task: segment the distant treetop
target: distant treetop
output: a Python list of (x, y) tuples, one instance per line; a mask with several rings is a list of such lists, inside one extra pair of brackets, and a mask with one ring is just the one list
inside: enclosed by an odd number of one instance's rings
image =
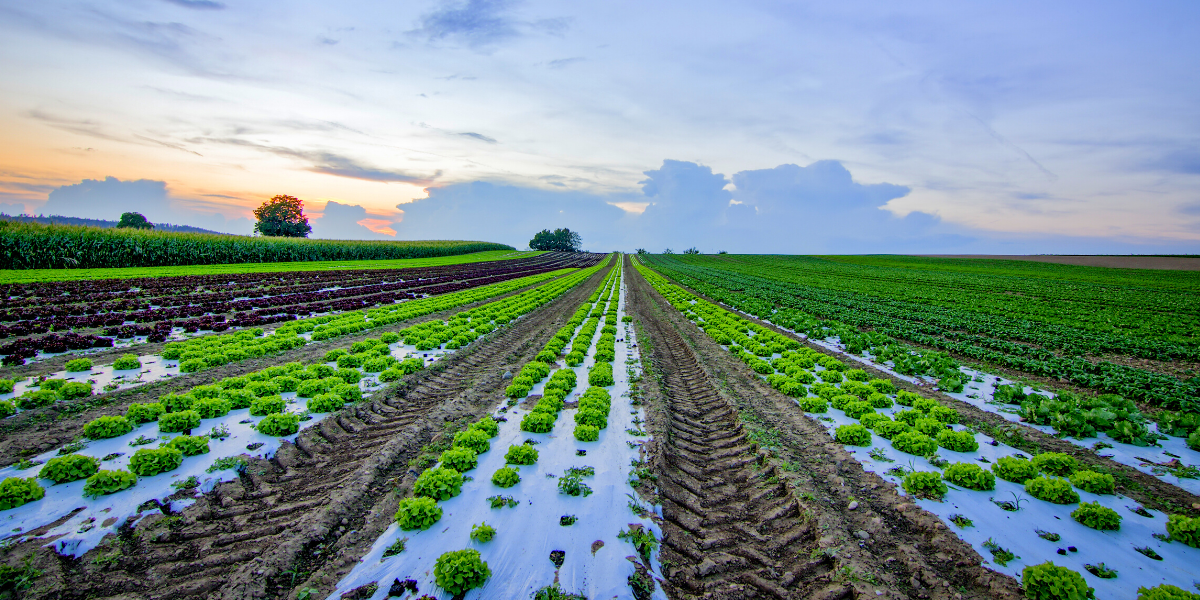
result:
[(264, 236), (283, 237), (306, 237), (311, 233), (312, 229), (303, 211), (303, 204), (301, 200), (295, 197), (286, 195), (278, 195), (265, 202), (258, 208), (254, 210), (254, 214), (258, 221), (255, 226), (254, 231)]
[(121, 215), (119, 222), (115, 227), (120, 228), (147, 229), (153, 229), (154, 225), (147, 220), (142, 214), (135, 212), (126, 212)]
[(581, 239), (580, 235), (565, 228), (561, 228), (552, 231), (545, 229), (535, 235), (529, 243), (529, 247), (533, 250), (569, 252), (581, 252)]

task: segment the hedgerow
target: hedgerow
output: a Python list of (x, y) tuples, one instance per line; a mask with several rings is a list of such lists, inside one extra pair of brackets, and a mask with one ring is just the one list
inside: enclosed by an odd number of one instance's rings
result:
[(93, 457), (77, 454), (67, 454), (69, 455), (49, 459), (40, 471), (38, 476), (45, 479), (49, 479), (57, 483), (64, 483), (87, 478), (99, 471), (100, 461)]

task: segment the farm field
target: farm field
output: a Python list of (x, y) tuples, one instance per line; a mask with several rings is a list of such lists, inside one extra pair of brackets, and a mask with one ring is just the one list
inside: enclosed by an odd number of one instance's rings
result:
[(539, 599), (616, 598), (1085, 598), (1181, 598), (1200, 591), (1200, 442), (1196, 273), (917, 257), (694, 256), (503, 252), (489, 260), (367, 265), (306, 271), (174, 272), (170, 276), (6, 283), (0, 354), (0, 596), (35, 598)]

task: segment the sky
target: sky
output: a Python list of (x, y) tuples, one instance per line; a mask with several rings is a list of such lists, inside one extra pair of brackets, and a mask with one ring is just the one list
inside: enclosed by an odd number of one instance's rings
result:
[(355, 239), (480, 239), (523, 247), (542, 228), (579, 230), (587, 250), (675, 249), (761, 253), (1200, 253), (1200, 4), (1193, 2), (721, 2), (356, 1), (176, 0), (0, 2), (0, 212), (115, 219), (133, 209), (152, 220), (249, 234), (253, 208), (277, 193), (303, 198), (316, 237)]

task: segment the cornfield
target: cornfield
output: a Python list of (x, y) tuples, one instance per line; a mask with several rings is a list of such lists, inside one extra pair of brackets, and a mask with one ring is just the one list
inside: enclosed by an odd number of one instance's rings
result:
[(100, 228), (0, 221), (0, 269), (90, 268), (169, 266), (258, 262), (262, 263), (308, 261), (397, 259), (437, 257), (493, 250), (514, 250), (511, 246), (489, 242), (444, 240), (428, 241), (364, 241), (253, 237)]

